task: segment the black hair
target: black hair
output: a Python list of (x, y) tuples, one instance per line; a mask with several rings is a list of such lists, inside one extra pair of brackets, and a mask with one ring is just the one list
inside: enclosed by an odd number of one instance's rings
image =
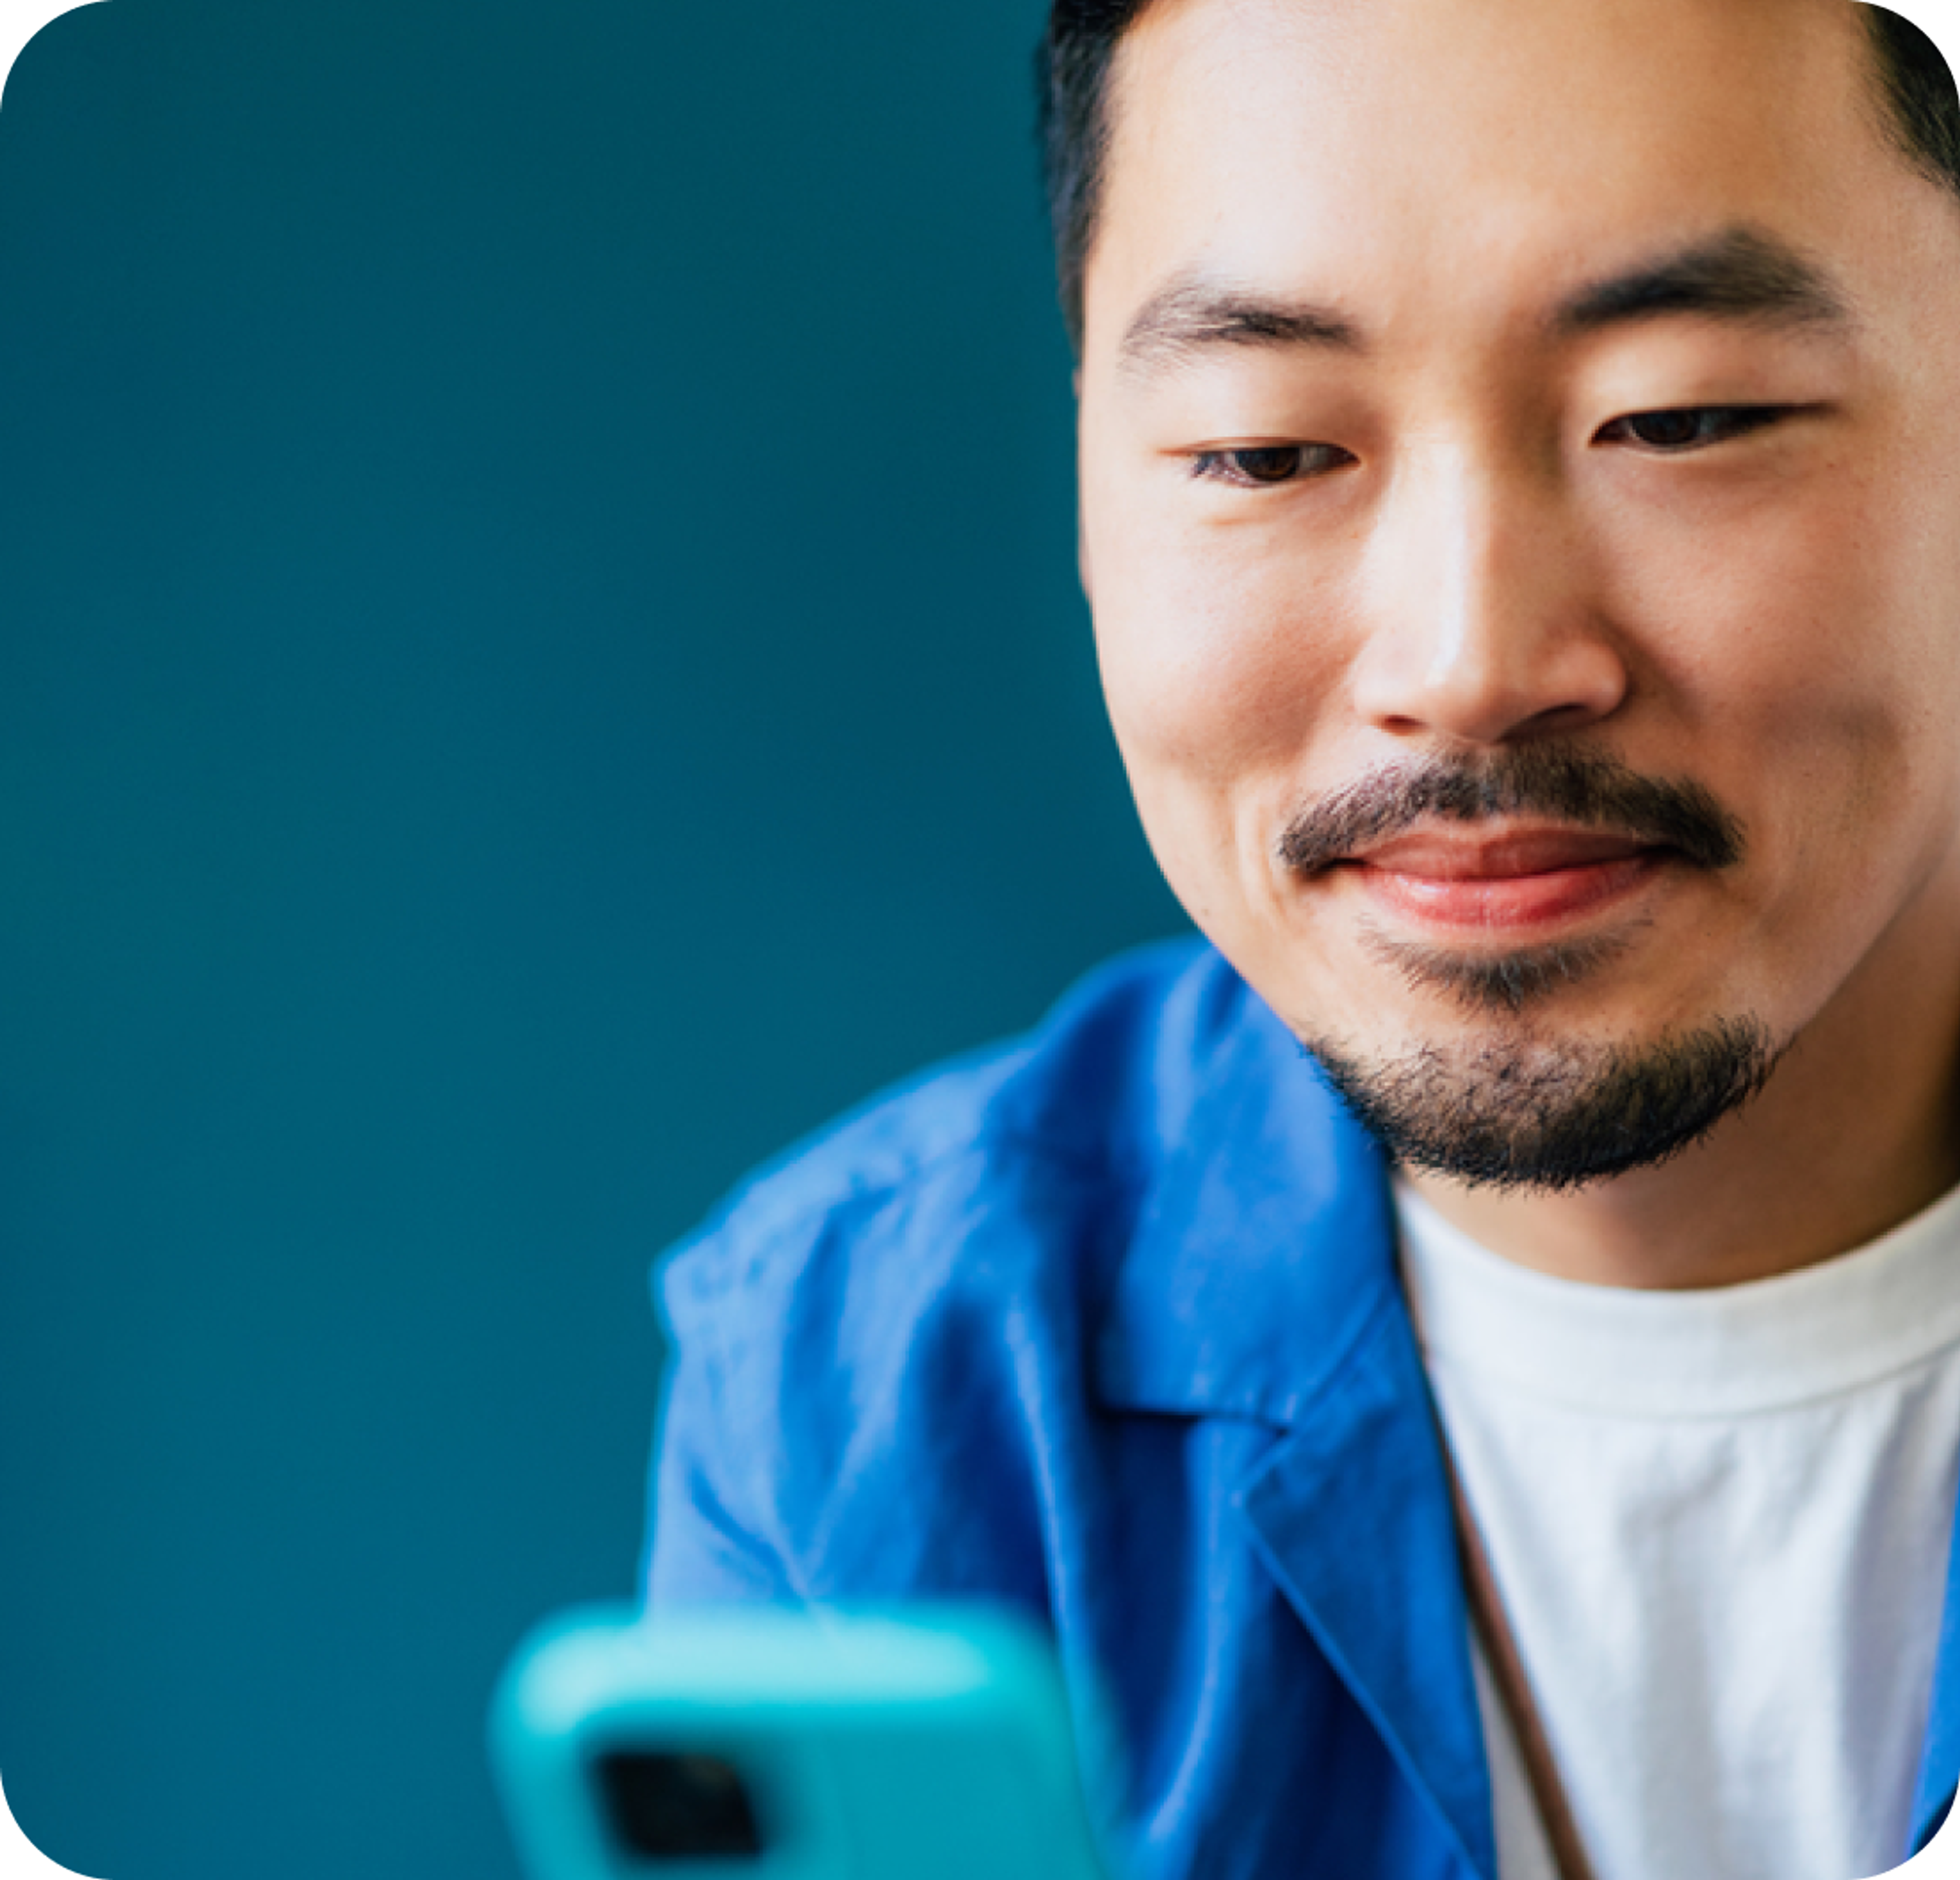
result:
[[(1110, 75), (1118, 44), (1150, 0), (1055, 0), (1036, 59), (1038, 136), (1056, 254), (1061, 301), (1071, 342), (1079, 357), (1082, 342), (1083, 269), (1095, 231), (1110, 133), (1109, 97)], [(1911, 22), (1879, 5), (1863, 5), (1880, 97), (1890, 129), (1902, 154), (1926, 176), (1960, 194), (1960, 95), (1947, 62), (1932, 40)]]
[(1903, 154), (1928, 177), (1960, 193), (1960, 98), (1952, 70), (1935, 43), (1913, 23), (1879, 5), (1863, 7), (1873, 44), (1879, 87), (1894, 138)]

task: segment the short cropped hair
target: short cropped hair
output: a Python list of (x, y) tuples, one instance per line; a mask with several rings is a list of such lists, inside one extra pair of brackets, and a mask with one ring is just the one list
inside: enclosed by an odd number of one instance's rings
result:
[[(1110, 135), (1109, 84), (1115, 55), (1123, 35), (1144, 11), (1150, 0), (1055, 0), (1036, 60), (1038, 136), (1055, 250), (1061, 301), (1071, 343), (1079, 358), (1083, 344), (1083, 272), (1096, 231)], [(1952, 74), (1937, 46), (1919, 27), (1881, 6), (1864, 5), (1879, 100), (1898, 150), (1917, 170), (1960, 196), (1960, 100)]]

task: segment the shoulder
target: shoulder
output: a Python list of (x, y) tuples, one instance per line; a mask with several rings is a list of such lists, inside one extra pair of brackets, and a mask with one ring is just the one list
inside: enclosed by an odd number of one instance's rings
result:
[[(705, 1306), (730, 1331), (784, 1289), (887, 1284), (909, 1290), (966, 1274), (1004, 1278), (998, 1265), (1018, 1247), (1030, 1255), (1068, 1239), (1086, 1214), (1106, 1223), (1147, 1185), (1204, 1085), (1207, 1067), (1244, 1018), (1251, 994), (1211, 947), (1193, 940), (1146, 947), (1108, 962), (1074, 987), (1032, 1032), (933, 1068), (869, 1102), (753, 1174), (667, 1261), (662, 1287), (671, 1330), (680, 1330)], [(749, 1309), (732, 1322), (725, 1309), (738, 1296)], [(886, 1272), (883, 1262), (902, 1255), (904, 1271)]]
[(663, 1267), (659, 1289), (669, 1349), (649, 1584), (655, 1598), (898, 1596), (926, 1587), (1040, 1600), (1036, 1481), (1063, 1470), (1086, 1441), (1090, 1331), (1158, 1168), (1246, 1013), (1250, 994), (1209, 947), (1185, 942), (1112, 961), (1074, 988), (1032, 1034), (934, 1070), (876, 1099), (751, 1178)]
[(1147, 1201), (1220, 1061), (1246, 1026), (1272, 1021), (1233, 971), (1208, 945), (1190, 940), (1150, 947), (1109, 962), (1071, 989), (1032, 1033), (935, 1069), (876, 1098), (751, 1177), (661, 1268), (657, 1294), (671, 1366), (668, 1389), (712, 1410), (717, 1447), (750, 1449), (754, 1465), (785, 1466), (785, 1445), (807, 1452), (798, 1471), (833, 1468), (867, 1429), (867, 1405), (902, 1409), (922, 1429), (957, 1418), (1004, 1430), (1039, 1378), (1048, 1401), (1072, 1400), (1084, 1387), (1079, 1370)]

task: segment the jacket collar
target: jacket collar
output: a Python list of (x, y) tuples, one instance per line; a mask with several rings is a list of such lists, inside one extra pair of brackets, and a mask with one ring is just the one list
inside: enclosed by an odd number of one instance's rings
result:
[(1246, 991), (1227, 1031), (1198, 1073), (1203, 1081), (1178, 1140), (1168, 1148), (1112, 1287), (1096, 1351), (1096, 1373), (1104, 1399), (1118, 1408), (1183, 1414), (1236, 1415), (1290, 1427), (1324, 1390), (1373, 1317), (1398, 1296), (1386, 1169), (1378, 1149), (1325, 1083), (1317, 1067), (1264, 1005)]
[(1472, 1871), (1496, 1880), (1490, 1782), (1471, 1666), (1453, 1521), (1430, 1398), (1395, 1271), (1391, 1201), (1381, 1154), (1271, 1013), (1249, 994), (1145, 1206), (1110, 1296), (1096, 1355), (1102, 1399), (1118, 1409), (1258, 1419), (1286, 1433), (1240, 1490), (1237, 1506), (1275, 1580)]

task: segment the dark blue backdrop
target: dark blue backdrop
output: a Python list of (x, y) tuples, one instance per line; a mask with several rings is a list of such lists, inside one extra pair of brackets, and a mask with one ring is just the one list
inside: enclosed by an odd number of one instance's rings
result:
[(105, 1880), (508, 1880), (479, 1745), (485, 1693), (513, 1638), (546, 1608), (632, 1589), (659, 1356), (644, 1282), (648, 1261), (746, 1166), (886, 1079), (1032, 1018), (1077, 970), (1179, 921), (1135, 832), (1101, 711), (1073, 565), (1068, 383), (1030, 157), (1026, 74), (1040, 5), (469, 0), (113, 0), (58, 20), (23, 55), (0, 110), (0, 1773), (21, 1822), (58, 1859)]

